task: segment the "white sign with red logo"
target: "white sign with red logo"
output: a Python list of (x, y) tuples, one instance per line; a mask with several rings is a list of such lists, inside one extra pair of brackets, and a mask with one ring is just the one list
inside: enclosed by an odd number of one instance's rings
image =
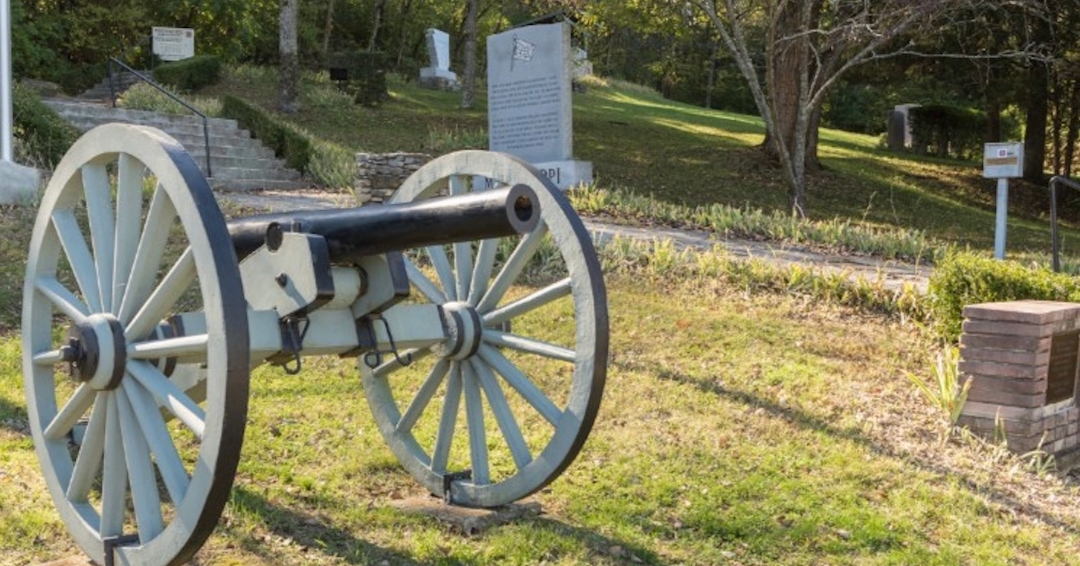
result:
[(189, 28), (152, 27), (152, 49), (154, 54), (164, 61), (175, 61), (193, 57), (195, 53), (194, 46), (194, 30)]

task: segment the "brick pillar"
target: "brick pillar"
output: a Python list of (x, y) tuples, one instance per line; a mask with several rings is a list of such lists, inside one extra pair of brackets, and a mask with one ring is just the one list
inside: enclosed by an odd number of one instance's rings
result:
[(965, 306), (959, 370), (962, 376), (971, 379), (971, 388), (958, 423), (989, 438), (993, 437), (996, 422), (1003, 424), (1009, 448), (1018, 453), (1028, 452), (1040, 446), (1048, 453), (1059, 454), (1076, 448), (1080, 442), (1078, 431), (1080, 418), (1075, 401), (1080, 335), (1080, 304), (1043, 301), (1016, 301)]

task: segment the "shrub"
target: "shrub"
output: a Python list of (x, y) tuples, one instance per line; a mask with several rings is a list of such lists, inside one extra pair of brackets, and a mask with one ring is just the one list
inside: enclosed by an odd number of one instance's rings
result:
[(307, 172), (313, 151), (312, 142), (303, 134), (291, 126), (275, 118), (265, 111), (233, 96), (226, 95), (223, 99), (222, 115), (237, 120), (241, 126), (251, 131), (253, 135), (273, 150), (277, 156), (285, 160), (287, 165), (302, 172)]
[(153, 70), (154, 79), (158, 82), (185, 91), (194, 91), (217, 82), (220, 74), (221, 64), (217, 58), (211, 55), (201, 55), (190, 58), (161, 64)]
[(371, 51), (356, 51), (354, 52), (335, 52), (327, 55), (324, 62), (326, 68), (345, 73), (346, 78), (341, 86), (353, 97), (355, 103), (367, 106), (374, 106), (388, 99), (389, 95), (386, 79), (386, 59), (383, 53)]
[(19, 160), (43, 168), (52, 169), (78, 137), (78, 131), (47, 106), (28, 88), (20, 84), (16, 84), (13, 90), (13, 104), (14, 136), (19, 143), (15, 146), (20, 152)]
[(964, 252), (952, 252), (938, 262), (929, 281), (929, 307), (936, 332), (945, 340), (955, 342), (961, 333), (964, 305), (981, 303), (1020, 300), (1040, 300), (1071, 301), (1080, 300), (1080, 280), (1067, 275), (1054, 273), (1046, 268), (1029, 268), (1015, 262), (997, 260)]
[[(136, 110), (144, 110), (170, 114), (190, 115), (191, 111), (168, 96), (147, 83), (139, 82), (128, 89), (117, 99), (117, 105), (124, 108)], [(185, 101), (195, 107), (208, 116), (216, 116), (221, 114), (221, 103), (217, 98), (203, 97), (185, 97)]]
[(909, 112), (913, 137), (919, 151), (930, 151), (942, 157), (954, 157), (962, 159), (972, 159), (982, 155), (984, 134), (987, 126), (987, 118), (984, 112), (970, 109), (941, 105), (928, 105), (910, 108)]

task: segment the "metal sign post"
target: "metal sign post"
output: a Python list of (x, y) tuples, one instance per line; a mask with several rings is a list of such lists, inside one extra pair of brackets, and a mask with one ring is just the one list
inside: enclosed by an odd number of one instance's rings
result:
[(997, 189), (995, 236), (995, 250), (994, 254), (996, 259), (1004, 259), (1007, 227), (1008, 179), (1023, 176), (1023, 144), (1018, 142), (1007, 142), (1005, 143), (988, 143), (984, 145), (984, 178), (998, 178)]

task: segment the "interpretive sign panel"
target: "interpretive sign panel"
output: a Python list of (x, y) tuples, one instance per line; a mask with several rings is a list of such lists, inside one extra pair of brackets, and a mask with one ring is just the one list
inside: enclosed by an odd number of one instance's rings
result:
[(566, 23), (520, 27), (487, 38), (488, 73), (489, 149), (510, 153), (533, 163), (572, 159), (572, 110), (570, 68), (570, 29)]
[(189, 28), (152, 27), (152, 52), (163, 61), (175, 61), (193, 57), (195, 53), (194, 46), (194, 30)]
[(1023, 143), (1007, 142), (1003, 143), (984, 143), (984, 170), (983, 177), (988, 178), (1015, 178), (1023, 176)]

